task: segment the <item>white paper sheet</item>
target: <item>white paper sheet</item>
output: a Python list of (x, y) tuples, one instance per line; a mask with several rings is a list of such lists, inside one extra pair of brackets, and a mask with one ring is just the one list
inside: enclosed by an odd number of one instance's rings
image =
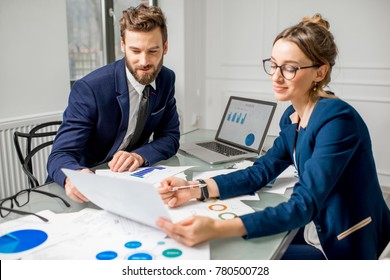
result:
[(205, 179), (210, 178), (218, 175), (222, 175), (231, 173), (236, 171), (239, 169), (220, 169), (218, 170), (207, 171), (201, 172), (194, 172), (193, 175), (193, 180), (200, 179), (198, 178)]
[(288, 187), (289, 188), (294, 187), (295, 183), (298, 182), (298, 174), (294, 166), (291, 165), (274, 180), (261, 189), (260, 192), (267, 192), (271, 193), (284, 194)]
[[(61, 227), (64, 232), (73, 232), (73, 238), (68, 238), (33, 251), (22, 256), (23, 259), (55, 259), (59, 260), (66, 259), (94, 260), (98, 259), (102, 260), (107, 259), (119, 260), (130, 259), (136, 260), (141, 259), (156, 259), (160, 260), (187, 259), (210, 259), (209, 244), (205, 243), (193, 248), (189, 248), (171, 239), (167, 238), (163, 232), (153, 228), (107, 212), (103, 210), (88, 209), (84, 209), (76, 216), (69, 214), (59, 214), (50, 218), (57, 227)], [(58, 219), (60, 215), (69, 216), (68, 222), (65, 227), (60, 224)]]
[[(100, 227), (96, 227), (93, 222), (84, 223), (92, 215), (96, 216), (101, 214), (106, 211), (101, 211), (93, 209), (84, 209), (80, 211), (73, 213), (56, 214), (49, 210), (40, 211), (37, 214), (47, 218), (50, 222), (44, 222), (33, 216), (26, 216), (19, 219), (9, 221), (1, 224), (0, 237), (1, 235), (0, 248), (0, 259), (18, 259), (23, 257), (27, 254), (56, 245), (67, 240), (72, 240), (82, 233), (89, 230), (96, 230)], [(36, 232), (41, 232), (47, 235), (47, 239), (42, 243), (37, 246), (32, 246), (31, 249), (25, 250), (21, 250), (22, 247), (28, 247), (27, 244), (33, 244), (36, 237), (34, 234), (28, 236), (28, 240), (20, 239), (16, 236), (15, 236), (14, 240), (7, 239), (6, 236), (12, 236), (14, 232), (22, 231), (25, 230), (32, 230)], [(158, 230), (150, 227), (146, 228), (159, 232)], [(2, 253), (7, 250), (10, 253)]]
[(63, 171), (72, 181), (83, 194), (91, 201), (98, 206), (108, 211), (153, 227), (156, 227), (155, 223), (159, 217), (170, 219), (167, 207), (163, 202), (155, 187), (150, 183), (138, 181), (133, 181), (121, 178), (91, 174), (65, 169)]
[[(49, 223), (45, 223), (33, 216), (29, 216), (3, 223), (0, 232), (0, 259), (32, 259), (49, 260), (87, 259), (91, 260), (102, 259), (113, 259), (117, 260), (130, 259), (156, 259), (160, 260), (189, 259), (210, 259), (209, 243), (204, 243), (192, 248), (187, 247), (169, 238), (162, 231), (108, 212), (104, 210), (86, 208), (78, 212), (57, 214), (47, 210), (36, 213), (49, 219)], [(37, 244), (30, 249), (21, 251), (20, 249), (34, 243), (35, 232), (45, 233), (48, 237), (44, 242)], [(25, 235), (18, 239), (17, 231), (33, 230), (32, 235)]]
[(23, 259), (32, 260), (40, 260), (44, 259), (57, 260), (70, 260), (74, 259), (81, 260), (206, 260), (210, 259), (210, 251), (208, 243), (204, 243), (194, 247), (187, 247), (169, 238), (156, 239), (145, 236), (131, 236), (115, 235), (115, 239), (109, 236), (99, 235), (86, 235), (80, 239), (70, 240), (56, 244), (52, 246), (25, 256)]
[(158, 166), (147, 167), (139, 168), (132, 172), (114, 172), (109, 169), (99, 169), (95, 171), (96, 174), (101, 175), (110, 176), (120, 178), (128, 179), (133, 181), (137, 181), (151, 183), (157, 185), (163, 180), (167, 178), (178, 174), (194, 166), (168, 166), (160, 165)]
[(254, 212), (254, 210), (240, 200), (245, 196), (222, 200), (213, 199), (202, 202), (195, 200), (190, 201), (187, 203), (176, 208), (170, 208), (169, 211), (172, 221), (177, 222), (189, 217), (193, 215), (202, 216), (207, 216), (217, 220), (227, 220), (232, 219), (238, 216)]

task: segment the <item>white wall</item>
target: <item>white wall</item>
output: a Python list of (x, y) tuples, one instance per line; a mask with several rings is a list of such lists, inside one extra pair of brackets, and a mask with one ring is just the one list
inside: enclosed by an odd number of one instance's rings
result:
[(185, 89), (184, 60), (185, 53), (184, 44), (184, 1), (176, 0), (160, 0), (158, 4), (163, 11), (167, 19), (168, 33), (168, 51), (164, 58), (164, 65), (175, 71), (176, 76), (175, 93), (178, 108), (181, 119), (181, 125), (183, 129), (182, 119), (184, 104), (184, 87)]
[[(200, 123), (201, 127), (216, 128), (220, 117), (229, 96), (234, 95), (274, 100), (272, 86), (268, 76), (264, 72), (261, 65), (261, 60), (270, 56), (273, 39), (284, 28), (299, 22), (301, 18), (319, 12), (329, 20), (340, 53), (332, 79), (331, 89), (339, 96), (354, 106), (365, 120), (370, 130), (379, 177), (382, 185), (390, 188), (390, 154), (389, 150), (390, 136), (390, 57), (388, 53), (390, 45), (389, 31), (390, 21), (388, 14), (390, 10), (390, 0), (342, 0), (315, 1), (309, 0), (247, 0), (243, 1), (229, 0), (215, 0), (206, 2), (206, 77), (206, 95), (204, 101), (206, 112)], [(278, 132), (277, 122), (288, 103), (278, 103), (278, 110), (269, 133), (274, 134)]]
[(205, 23), (205, 0), (188, 1), (176, 0), (158, 0), (158, 4), (162, 9), (167, 18), (169, 50), (164, 59), (164, 64), (176, 72), (176, 97), (179, 113), (181, 116), (181, 131), (186, 132), (198, 127), (199, 124), (198, 119), (204, 114), (205, 110), (203, 103), (205, 96)]
[[(229, 95), (235, 95), (274, 100), (271, 83), (261, 68), (261, 60), (270, 55), (272, 42), (278, 32), (288, 26), (296, 23), (303, 17), (319, 12), (329, 20), (340, 51), (333, 78), (332, 91), (356, 107), (367, 123), (371, 133), (378, 172), (382, 185), (390, 187), (390, 155), (388, 145), (390, 141), (390, 59), (389, 53), (390, 39), (387, 35), (390, 19), (387, 14), (390, 9), (390, 0), (332, 0), (324, 1), (302, 0), (212, 0), (157, 0), (167, 17), (169, 32), (169, 50), (164, 63), (176, 72), (177, 78), (176, 87), (178, 106), (182, 116), (182, 131), (188, 131), (198, 127), (216, 129)], [(0, 0), (0, 124), (4, 119), (22, 117), (26, 115), (45, 114), (64, 109), (69, 91), (69, 83), (65, 0)], [(277, 122), (283, 109), (288, 105), (281, 103), (270, 131), (272, 135), (278, 132)]]
[(56, 1), (48, 0), (0, 0), (0, 124), (7, 121), (25, 116), (46, 114), (50, 112), (62, 112), (65, 107), (70, 87), (69, 76), (68, 53), (65, 0)]

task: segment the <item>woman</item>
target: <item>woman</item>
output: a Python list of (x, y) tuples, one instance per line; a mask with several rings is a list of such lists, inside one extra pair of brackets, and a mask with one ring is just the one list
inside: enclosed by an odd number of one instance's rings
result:
[(246, 169), (204, 180), (207, 187), (170, 192), (174, 186), (194, 184), (178, 178), (169, 178), (161, 183), (160, 193), (165, 203), (172, 207), (176, 207), (194, 198), (217, 197), (223, 199), (256, 191), (276, 177), (290, 165), (294, 164), (299, 174), (299, 180), (294, 187), (291, 197), (288, 201), (261, 211), (241, 216), (231, 220), (220, 221), (205, 217), (194, 216), (176, 224), (163, 219), (157, 220), (157, 225), (171, 237), (189, 246), (208, 240), (217, 238), (242, 236), (247, 239), (269, 235), (303, 227), (311, 222), (315, 225), (312, 232), (306, 236), (306, 241), (316, 245), (317, 249), (307, 244), (302, 246), (312, 248), (314, 252), (302, 258), (319, 258), (315, 252), (320, 252), (320, 258), (335, 259), (377, 259), (390, 239), (390, 212), (383, 198), (377, 176), (368, 129), (359, 114), (348, 104), (324, 90), (331, 80), (331, 73), (337, 54), (337, 49), (327, 21), (318, 14), (310, 18), (304, 18), (300, 23), (285, 30), (276, 37), (273, 45), (271, 58), (263, 61), (265, 71), (271, 76), (276, 99), (280, 101), (289, 101), (293, 104), (284, 112), (280, 122), (280, 134), (269, 151), (255, 162), (253, 166)]

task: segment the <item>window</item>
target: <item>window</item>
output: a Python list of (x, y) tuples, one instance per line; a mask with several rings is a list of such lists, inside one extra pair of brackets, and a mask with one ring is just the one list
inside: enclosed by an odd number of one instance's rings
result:
[(120, 47), (120, 34), (118, 22), (122, 15), (122, 11), (131, 6), (136, 6), (142, 3), (150, 5), (157, 5), (157, 0), (86, 0), (82, 1), (76, 0), (66, 0), (67, 12), (68, 40), (70, 76), (71, 84), (76, 80), (84, 76), (93, 70), (123, 57)]
[(150, 0), (113, 0), (114, 22), (114, 46), (115, 60), (119, 59), (123, 57), (123, 53), (121, 51), (121, 43), (119, 21), (122, 16), (122, 11), (132, 6), (137, 6), (141, 3), (145, 4), (146, 5), (157, 5), (157, 0), (152, 1)]
[(70, 77), (71, 81), (77, 80), (93, 70), (103, 65), (105, 62), (103, 58), (103, 41), (101, 9), (101, 0), (86, 0), (82, 1), (76, 0), (66, 0), (67, 10), (68, 42), (69, 57)]

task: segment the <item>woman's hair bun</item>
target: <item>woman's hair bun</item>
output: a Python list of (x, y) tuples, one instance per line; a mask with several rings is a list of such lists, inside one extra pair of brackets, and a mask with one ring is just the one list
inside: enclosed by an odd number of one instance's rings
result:
[(318, 13), (311, 17), (304, 17), (301, 21), (300, 23), (302, 24), (313, 23), (311, 24), (316, 24), (323, 27), (324, 28), (328, 30), (329, 30), (330, 26), (329, 22), (323, 18), (321, 14)]

